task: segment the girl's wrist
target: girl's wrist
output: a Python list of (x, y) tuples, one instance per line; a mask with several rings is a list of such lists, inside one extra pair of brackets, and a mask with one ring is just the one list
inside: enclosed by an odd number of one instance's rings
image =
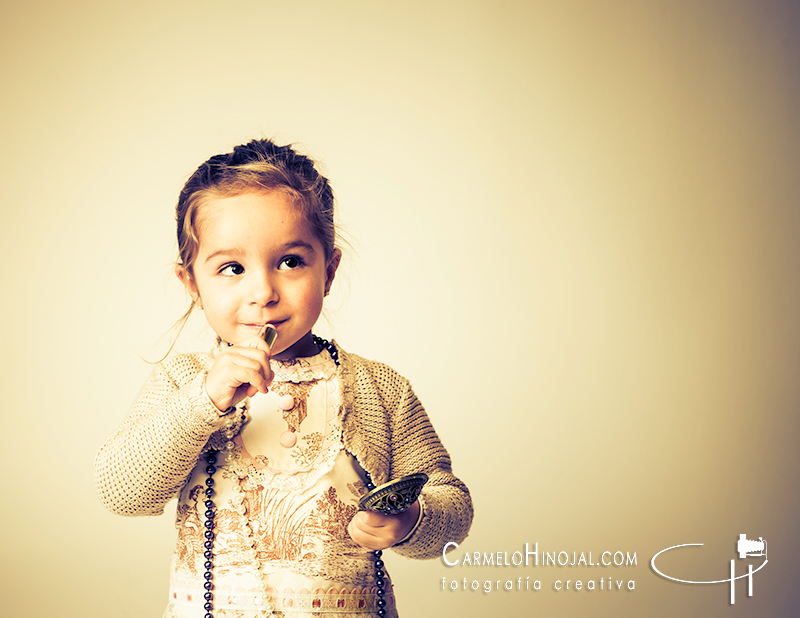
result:
[(224, 416), (232, 412), (235, 408), (235, 406), (232, 406), (222, 411), (214, 402), (208, 393), (206, 386), (206, 380), (204, 377), (202, 387), (202, 393), (204, 397), (209, 403), (212, 406), (217, 410), (220, 416)]
[(409, 540), (410, 538), (418, 528), (423, 518), (424, 510), (421, 502), (419, 500), (415, 502), (419, 507), (417, 516), (415, 522), (411, 528), (405, 536), (394, 544), (393, 546), (399, 545)]

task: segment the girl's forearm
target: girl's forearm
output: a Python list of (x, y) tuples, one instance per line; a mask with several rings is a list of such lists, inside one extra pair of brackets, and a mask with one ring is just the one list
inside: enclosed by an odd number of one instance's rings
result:
[(95, 485), (101, 501), (112, 512), (123, 515), (157, 515), (162, 513), (167, 502), (177, 494), (198, 459), (210, 436), (218, 429), (219, 417), (202, 393), (202, 374), (180, 388), (162, 371), (157, 370), (146, 383), (125, 421), (115, 434), (101, 448), (95, 459)]

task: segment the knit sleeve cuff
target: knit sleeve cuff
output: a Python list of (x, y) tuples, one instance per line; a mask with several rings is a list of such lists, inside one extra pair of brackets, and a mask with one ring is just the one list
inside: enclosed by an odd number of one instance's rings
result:
[(459, 491), (449, 486), (434, 491), (424, 489), (419, 499), (424, 515), (411, 535), (400, 544), (391, 548), (398, 554), (410, 559), (431, 559), (442, 555), (442, 549), (450, 540), (459, 543), (466, 537), (472, 518), (471, 504), (468, 499), (457, 499)]
[(216, 430), (222, 427), (225, 417), (235, 408), (230, 408), (224, 411), (220, 411), (212, 402), (205, 389), (206, 371), (202, 371), (188, 384), (181, 389), (185, 394), (191, 408), (193, 417), (198, 421), (202, 422), (211, 426)]

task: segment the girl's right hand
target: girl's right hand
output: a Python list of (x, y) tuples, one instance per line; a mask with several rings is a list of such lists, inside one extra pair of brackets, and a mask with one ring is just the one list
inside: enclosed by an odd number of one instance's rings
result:
[(236, 345), (227, 348), (218, 355), (207, 375), (205, 383), (205, 389), (211, 401), (221, 412), (237, 404), (246, 397), (251, 397), (260, 392), (266, 393), (273, 377), (269, 362), (270, 358), (270, 349), (261, 336), (257, 335)]

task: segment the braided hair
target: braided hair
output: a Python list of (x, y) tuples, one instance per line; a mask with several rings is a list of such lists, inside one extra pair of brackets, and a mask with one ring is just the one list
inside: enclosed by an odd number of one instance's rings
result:
[(289, 145), (279, 146), (267, 138), (236, 146), (231, 153), (215, 155), (202, 164), (189, 178), (180, 193), (176, 209), (177, 233), (179, 255), (178, 266), (186, 275), (192, 276), (192, 267), (198, 253), (199, 241), (197, 222), (200, 207), (209, 200), (255, 192), (281, 191), (290, 196), (324, 249), (326, 260), (330, 260), (335, 251), (334, 194), (329, 182), (316, 168), (313, 160), (297, 152)]

